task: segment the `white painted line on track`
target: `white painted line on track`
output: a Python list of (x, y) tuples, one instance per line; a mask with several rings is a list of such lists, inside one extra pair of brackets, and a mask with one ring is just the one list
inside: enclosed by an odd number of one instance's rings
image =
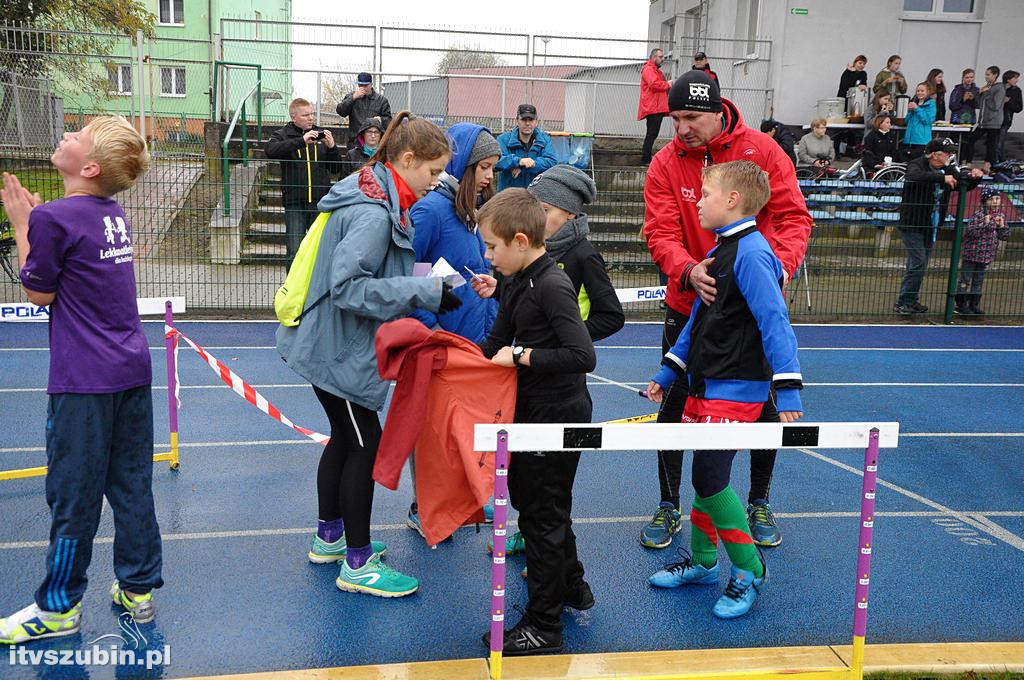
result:
[[(162, 541), (179, 541), (263, 537), (283, 535), (305, 535), (313, 532), (315, 527), (296, 527), (246, 530), (196, 532), (162, 534)], [(973, 516), (1001, 516), (1024, 517), (1024, 511), (966, 511), (962, 512), (952, 511), (947, 512), (933, 511), (894, 511), (875, 513), (878, 517), (901, 518), (928, 518), (954, 516), (958, 518), (963, 514), (969, 514)], [(860, 517), (860, 512), (839, 512), (777, 513), (776, 518), (795, 520), (808, 519), (850, 519)], [(650, 519), (649, 515), (635, 516), (580, 518), (573, 518), (573, 524), (618, 524), (647, 523)], [(0, 542), (0, 550), (11, 550), (31, 548), (46, 548), (49, 544), (47, 540), (38, 541)], [(370, 530), (374, 532), (408, 530), (405, 523), (371, 525)], [(113, 537), (97, 537), (93, 544), (113, 544)], [(517, 520), (509, 520), (510, 525), (517, 526)], [(682, 521), (689, 521), (688, 515), (682, 515)]]
[[(907, 489), (886, 481), (879, 477), (877, 481), (878, 486), (887, 488), (954, 518), (1024, 553), (1024, 539), (993, 523), (982, 522), (962, 512), (956, 511), (935, 501)], [(845, 470), (863, 478), (863, 471), (817, 452), (809, 449), (796, 449), (807, 455)]]

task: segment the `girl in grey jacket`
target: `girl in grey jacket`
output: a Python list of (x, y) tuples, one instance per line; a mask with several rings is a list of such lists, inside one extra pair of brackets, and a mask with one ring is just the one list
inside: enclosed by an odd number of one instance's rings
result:
[(388, 385), (378, 374), (374, 342), (377, 329), (385, 321), (406, 317), (417, 307), (444, 314), (462, 303), (439, 278), (412, 277), (414, 254), (408, 209), (431, 188), (450, 158), (450, 144), (443, 130), (423, 119), (412, 119), (407, 110), (394, 117), (375, 154), (361, 170), (338, 182), (318, 204), (319, 211), (332, 213), (324, 229), (310, 281), (307, 301), (325, 299), (309, 307), (298, 326), (278, 327), (277, 349), (287, 364), (311, 384), (331, 423), (330, 442), (325, 446), (318, 469), (319, 524), (307, 557), (312, 563), (344, 563), (335, 584), (339, 589), (386, 597), (401, 597), (417, 590), (419, 582), (380, 561), (387, 547), (370, 539), (369, 530), (374, 484), (372, 472), (382, 431), (377, 413), (384, 405)]

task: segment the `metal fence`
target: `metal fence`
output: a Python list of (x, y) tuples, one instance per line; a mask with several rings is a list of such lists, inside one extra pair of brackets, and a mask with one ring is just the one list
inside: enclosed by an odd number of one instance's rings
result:
[[(189, 158), (161, 158), (134, 188), (118, 196), (132, 223), (136, 243), (135, 258), (140, 296), (184, 295), (191, 309), (269, 318), (274, 294), (285, 275), (284, 209), (281, 204), (280, 163), (254, 159), (247, 168), (232, 162), (232, 217), (222, 216), (224, 195), (219, 169)], [(906, 252), (899, 232), (900, 183), (828, 182), (801, 183), (815, 222), (805, 262), (786, 291), (794, 321), (899, 320), (893, 309), (906, 269)], [(598, 167), (593, 172), (599, 188), (597, 201), (589, 208), (590, 238), (605, 260), (616, 288), (658, 286), (660, 281), (641, 234), (644, 216), (643, 167)], [(985, 318), (1006, 322), (1024, 319), (1024, 184), (998, 185), (1007, 226), (1006, 241), (998, 241), (993, 262), (987, 267), (980, 303)], [(969, 232), (968, 224), (981, 208), (978, 189), (966, 195), (963, 210), (953, 201), (950, 219), (939, 227), (919, 299), (929, 310), (911, 318), (941, 323), (963, 267), (955, 244), (959, 220), (961, 236)], [(0, 158), (0, 170), (16, 173), (33, 190), (53, 199), (61, 195), (60, 181), (43, 152)], [(662, 312), (657, 301), (627, 305), (629, 318), (658, 318)], [(22, 300), (21, 288), (11, 280), (0, 285), (0, 301)]]
[(64, 130), (63, 121), (63, 100), (52, 93), (50, 80), (23, 76), (16, 72), (0, 73), (0, 146), (52, 148), (58, 141)]

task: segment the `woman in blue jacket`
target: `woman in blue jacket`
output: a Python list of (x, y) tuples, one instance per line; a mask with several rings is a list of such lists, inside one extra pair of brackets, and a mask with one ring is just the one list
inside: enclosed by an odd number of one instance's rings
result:
[(425, 119), (412, 119), (406, 110), (394, 117), (373, 156), (363, 168), (335, 184), (318, 205), (319, 211), (332, 213), (324, 229), (311, 276), (307, 300), (318, 300), (309, 306), (299, 325), (277, 329), (277, 349), (287, 364), (311, 384), (330, 421), (330, 439), (320, 459), (317, 478), (319, 524), (307, 557), (312, 563), (343, 563), (336, 584), (339, 589), (385, 597), (400, 597), (417, 591), (419, 582), (380, 561), (387, 547), (370, 539), (370, 519), (374, 486), (372, 472), (382, 431), (377, 412), (383, 408), (388, 389), (378, 374), (374, 336), (381, 323), (406, 316), (419, 307), (445, 313), (462, 304), (440, 280), (412, 276), (414, 257), (409, 209), (432, 188), (450, 157), (450, 143), (442, 130)]
[(905, 134), (903, 142), (905, 153), (908, 161), (923, 154), (924, 147), (932, 139), (932, 126), (936, 118), (936, 101), (930, 96), (933, 94), (930, 83), (925, 82), (917, 84), (915, 97), (908, 104), (908, 109), (905, 119)]
[[(413, 245), (417, 261), (435, 263), (442, 257), (467, 281), (476, 273), (488, 273), (490, 268), (484, 258), (485, 247), (476, 225), (476, 213), (479, 206), (494, 195), (494, 167), (501, 155), (501, 147), (487, 128), (471, 123), (458, 123), (449, 128), (448, 133), (452, 141), (453, 154), (435, 189), (413, 207), (410, 213), (414, 227)], [(488, 338), (497, 310), (497, 300), (480, 298), (470, 285), (463, 285), (451, 291), (464, 303), (458, 310), (439, 316), (421, 307), (411, 315), (430, 328), (439, 327), (479, 344)], [(414, 499), (408, 514), (407, 525), (423, 535), (419, 520), (417, 504)], [(410, 456), (410, 465), (415, 489), (415, 458)]]

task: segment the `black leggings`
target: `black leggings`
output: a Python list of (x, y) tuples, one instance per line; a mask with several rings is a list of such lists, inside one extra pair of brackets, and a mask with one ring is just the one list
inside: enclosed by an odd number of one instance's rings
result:
[(330, 441), (325, 447), (319, 463), (317, 481), (319, 519), (329, 521), (344, 518), (347, 543), (353, 547), (363, 547), (370, 543), (370, 521), (374, 488), (372, 473), (382, 431), (377, 413), (345, 399), (312, 386), (330, 421)]
[[(777, 452), (773, 450), (752, 450), (750, 465), (750, 488), (748, 494), (748, 503), (760, 499), (768, 502)], [(658, 467), (661, 501), (670, 502), (678, 508), (684, 451), (658, 451)], [(657, 422), (680, 423), (687, 399), (688, 386), (686, 379), (680, 378), (666, 391), (658, 415)], [(663, 354), (671, 350), (689, 317), (669, 308), (667, 311), (663, 334)], [(763, 408), (757, 422), (780, 422), (774, 402), (773, 394)]]

